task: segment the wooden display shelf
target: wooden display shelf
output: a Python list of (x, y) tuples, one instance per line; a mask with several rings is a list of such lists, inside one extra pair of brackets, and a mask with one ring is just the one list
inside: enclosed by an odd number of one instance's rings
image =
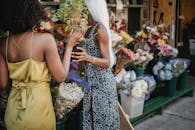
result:
[(134, 126), (139, 123), (148, 118), (153, 116), (157, 114), (162, 114), (162, 111), (164, 107), (176, 99), (183, 96), (193, 96), (193, 89), (192, 87), (188, 87), (183, 90), (177, 91), (175, 96), (170, 97), (166, 96), (160, 96), (153, 98), (148, 101), (146, 101), (144, 106), (144, 110), (143, 114), (137, 117), (130, 119), (130, 121), (132, 124)]
[(43, 1), (45, 2), (42, 1), (40, 2), (42, 6), (57, 6), (64, 2), (65, 1), (57, 2), (51, 2), (53, 1), (49, 2), (47, 2)]
[[(139, 4), (135, 5), (124, 5), (124, 8), (144, 8), (146, 6), (142, 5), (137, 5)], [(107, 4), (109, 8), (110, 7), (116, 7), (116, 4)]]
[[(41, 1), (41, 3), (40, 1), (41, 5), (46, 6), (57, 6), (64, 2), (65, 1), (57, 2), (51, 2), (53, 1), (49, 2)], [(125, 8), (142, 8), (146, 6), (143, 5), (124, 5)], [(116, 4), (107, 4), (109, 8), (110, 7), (116, 7)]]

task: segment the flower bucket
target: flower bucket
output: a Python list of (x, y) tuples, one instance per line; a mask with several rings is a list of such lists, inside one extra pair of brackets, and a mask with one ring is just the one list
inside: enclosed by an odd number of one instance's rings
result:
[(130, 95), (125, 94), (125, 93), (122, 92), (120, 93), (121, 97), (121, 105), (125, 113), (129, 115), (131, 119), (132, 118), (139, 116), (143, 114), (144, 102), (144, 96), (140, 98), (137, 98)]
[(145, 68), (138, 68), (134, 70), (135, 72), (137, 77), (142, 76), (144, 74)]
[(186, 83), (189, 71), (185, 70), (187, 71), (185, 71), (178, 77), (177, 88), (179, 90), (184, 90), (185, 89), (187, 84)]
[(173, 78), (170, 80), (166, 81), (166, 87), (165, 85), (166, 89), (166, 96), (172, 97), (170, 96), (175, 96), (176, 92), (177, 78), (173, 77), (175, 78)]
[(65, 130), (65, 120), (59, 120), (61, 121), (57, 121), (56, 124), (56, 130)]

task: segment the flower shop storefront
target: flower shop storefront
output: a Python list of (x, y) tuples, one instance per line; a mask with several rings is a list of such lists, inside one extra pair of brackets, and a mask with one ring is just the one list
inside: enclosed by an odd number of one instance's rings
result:
[[(121, 121), (121, 130), (129, 130), (133, 129), (131, 124), (134, 126), (144, 120), (156, 114), (161, 114), (164, 107), (178, 98), (184, 96), (193, 96), (193, 89), (186, 83), (189, 72), (190, 60), (186, 58), (181, 57), (177, 47), (175, 46), (177, 41), (176, 37), (177, 33), (175, 22), (176, 0), (171, 0), (167, 1), (161, 0), (107, 0), (110, 17), (110, 24), (113, 49), (116, 56), (116, 63), (112, 69), (116, 79), (119, 103)], [(84, 66), (71, 61), (71, 69), (68, 75), (68, 79), (65, 83), (57, 84), (52, 78), (51, 85), (51, 91), (53, 98), (53, 102), (56, 114), (57, 124), (57, 130), (82, 130), (82, 120), (83, 116), (82, 111), (82, 104), (83, 92), (89, 89), (90, 85), (83, 79), (84, 73)], [(42, 21), (39, 26), (35, 28), (35, 31), (45, 32), (49, 32), (53, 34), (56, 40), (59, 54), (62, 58), (64, 52), (65, 46), (64, 38), (71, 29), (79, 27), (78, 29), (87, 30), (87, 15), (85, 7), (82, 0), (65, 0), (67, 1), (57, 0), (52, 1), (46, 0), (40, 2), (44, 8), (48, 17), (48, 19)], [(0, 93), (0, 130), (4, 130), (5, 126), (3, 121), (9, 90), (7, 90)], [(6, 36), (6, 33), (2, 33), (0, 38)], [(74, 17), (74, 12), (77, 17)]]

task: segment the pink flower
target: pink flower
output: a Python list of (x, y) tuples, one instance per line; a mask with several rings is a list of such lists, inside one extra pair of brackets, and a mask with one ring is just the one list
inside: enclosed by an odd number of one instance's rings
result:
[(144, 56), (141, 56), (140, 58), (141, 62), (146, 61), (148, 59)]
[(149, 42), (150, 43), (152, 44), (156, 41), (151, 37), (150, 37)]
[(169, 50), (165, 50), (164, 52), (165, 56), (169, 56), (171, 53), (171, 51)]
[(163, 51), (167, 48), (165, 45), (166, 44), (160, 44), (159, 47), (160, 50)]
[(144, 54), (144, 51), (141, 49), (137, 49), (136, 51), (140, 56)]
[(156, 39), (156, 40), (160, 38), (160, 34), (159, 33), (155, 33), (154, 35), (154, 39)]

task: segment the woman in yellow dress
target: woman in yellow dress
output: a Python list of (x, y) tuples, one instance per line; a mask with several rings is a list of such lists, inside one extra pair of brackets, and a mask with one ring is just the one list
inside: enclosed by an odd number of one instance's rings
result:
[(5, 116), (5, 121), (7, 130), (55, 130), (56, 128), (54, 111), (50, 92), (49, 83), (52, 75), (54, 76), (55, 80), (59, 82), (63, 82), (66, 78), (67, 74), (69, 70), (70, 59), (73, 46), (82, 38), (82, 34), (78, 32), (74, 31), (70, 33), (67, 42), (65, 54), (62, 63), (58, 54), (56, 44), (53, 36), (47, 33), (40, 33), (31, 31), (32, 27), (40, 22), (40, 20), (45, 18), (43, 11), (38, 1), (39, 0), (1, 0), (0, 5), (5, 7), (0, 8), (1, 15), (0, 24), (0, 29), (4, 31), (9, 30), (10, 34), (6, 39), (1, 41), (0, 46), (0, 65), (1, 69), (0, 76), (0, 87), (5, 88), (8, 83), (8, 76), (12, 81), (12, 88), (8, 100)]

